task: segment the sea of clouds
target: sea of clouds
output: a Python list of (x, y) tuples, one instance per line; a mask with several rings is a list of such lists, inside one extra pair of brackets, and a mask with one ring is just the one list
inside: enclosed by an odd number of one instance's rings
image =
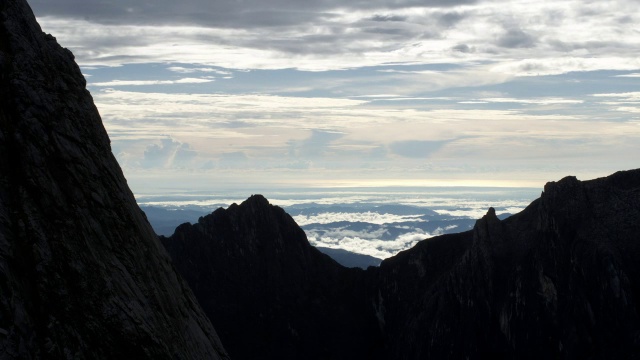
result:
[[(341, 189), (286, 191), (262, 192), (272, 204), (284, 208), (305, 232), (310, 243), (315, 246), (333, 249), (339, 249), (384, 259), (410, 248), (420, 241), (442, 234), (466, 231), (472, 228), (476, 220), (482, 217), (491, 206), (501, 218), (519, 212), (540, 194), (538, 189), (520, 188), (429, 188), (425, 189), (371, 189), (365, 190)], [(166, 235), (181, 222), (197, 222), (197, 217), (205, 215), (220, 207), (227, 207), (233, 203), (240, 203), (251, 194), (183, 194), (170, 195), (138, 195), (138, 200), (157, 232)], [(189, 215), (194, 219), (188, 220)]]

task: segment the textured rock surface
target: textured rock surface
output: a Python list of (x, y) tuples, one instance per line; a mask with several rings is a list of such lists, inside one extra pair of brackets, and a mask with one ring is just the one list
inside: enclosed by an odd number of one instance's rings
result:
[[(253, 359), (258, 350), (267, 349), (263, 358), (275, 359), (275, 347), (286, 348), (287, 358), (304, 358), (323, 344), (331, 344), (319, 358), (370, 358), (372, 350), (378, 358), (390, 359), (499, 358), (617, 359), (638, 358), (640, 348), (640, 169), (617, 173), (605, 178), (582, 182), (572, 177), (547, 184), (541, 197), (520, 213), (501, 221), (492, 209), (468, 232), (431, 238), (383, 262), (379, 268), (345, 269), (314, 252), (302, 232), (281, 209), (269, 205), (264, 198), (257, 197), (200, 219), (197, 225), (182, 225), (165, 243), (205, 309), (222, 334), (230, 339), (230, 354), (237, 359)], [(243, 336), (241, 328), (255, 327)], [(302, 326), (307, 321), (315, 326)]]
[(213, 328), (184, 282), (175, 272), (166, 253), (137, 205), (111, 152), (108, 138), (79, 69), (69, 51), (60, 47), (53, 37), (42, 32), (26, 2), (22, 0), (1, 0), (0, 5), (0, 358), (7, 359), (144, 359), (214, 359), (227, 357)]
[(309, 244), (305, 234), (281, 208), (270, 205), (264, 197), (255, 195), (239, 205), (234, 205), (200, 218), (197, 224), (182, 224), (171, 238), (162, 238), (177, 267), (191, 286), (206, 313), (219, 330), (220, 336), (233, 359), (376, 359), (379, 354), (379, 334), (374, 314), (366, 311), (371, 307), (363, 270), (344, 268)]

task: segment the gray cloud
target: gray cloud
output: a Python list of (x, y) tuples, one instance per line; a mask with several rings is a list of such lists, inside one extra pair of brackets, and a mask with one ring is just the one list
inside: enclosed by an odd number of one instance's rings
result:
[(444, 12), (446, 13), (439, 14), (437, 18), (438, 22), (441, 26), (447, 27), (451, 27), (455, 25), (461, 21), (466, 17), (466, 15), (458, 12)]
[(466, 44), (460, 44), (453, 47), (452, 48), (453, 51), (464, 53), (472, 53), (476, 50), (474, 48), (469, 46)]
[[(336, 0), (313, 1), (309, 0), (271, 0), (267, 1), (255, 0), (238, 1), (232, 0), (186, 0), (178, 2), (171, 0), (158, 0), (151, 2), (143, 0), (114, 0), (110, 1), (98, 0), (59, 0), (54, 2), (47, 0), (33, 0), (29, 2), (37, 16), (50, 15), (83, 19), (108, 24), (120, 23), (143, 24), (171, 23), (178, 24), (198, 24), (203, 26), (236, 28), (274, 26), (282, 26), (307, 23), (331, 16), (331, 12), (337, 9), (363, 10), (382, 9), (399, 9), (417, 7), (436, 8), (449, 7), (473, 3), (477, 0), (433, 0), (429, 1), (413, 0), (396, 1), (382, 0), (344, 2)], [(378, 20), (384, 19), (386, 15), (381, 15)], [(395, 18), (392, 16), (384, 21)]]
[(407, 20), (407, 16), (389, 15), (376, 15), (366, 20), (369, 20), (379, 22), (402, 22)]
[(596, 51), (596, 52), (605, 53), (615, 51), (624, 51), (625, 48), (628, 48), (628, 45), (622, 42), (614, 41), (595, 41), (573, 42), (566, 42), (557, 40), (553, 40), (548, 43), (556, 50), (564, 52), (569, 52), (579, 50), (589, 50), (593, 52)]
[(528, 48), (533, 47), (536, 43), (536, 39), (519, 28), (512, 28), (506, 30), (497, 40), (496, 44), (501, 47), (508, 48)]
[[(466, 0), (404, 1), (383, 0), (344, 2), (333, 0), (316, 1), (272, 0), (187, 0), (180, 2), (165, 0), (146, 1), (102, 0), (32, 0), (31, 4), (39, 17), (52, 15), (41, 21), (45, 30), (56, 34), (64, 45), (72, 50), (82, 65), (120, 65), (128, 63), (189, 63), (228, 68), (251, 69), (293, 68), (316, 71), (331, 69), (343, 69), (392, 63), (467, 63), (512, 62), (498, 68), (512, 74), (517, 58), (531, 59), (530, 48), (535, 47), (541, 51), (534, 58), (560, 58), (570, 51), (574, 57), (594, 59), (599, 56), (617, 58), (621, 61), (606, 61), (610, 69), (631, 69), (636, 58), (637, 32), (633, 27), (619, 25), (637, 23), (637, 16), (625, 2), (617, 3), (604, 15), (598, 2), (559, 4), (552, 2), (531, 8), (520, 2)], [(575, 60), (573, 69), (563, 69), (558, 72), (591, 70), (594, 66), (586, 66)], [(503, 49), (513, 49), (507, 55)], [(461, 4), (474, 6), (454, 7)]]

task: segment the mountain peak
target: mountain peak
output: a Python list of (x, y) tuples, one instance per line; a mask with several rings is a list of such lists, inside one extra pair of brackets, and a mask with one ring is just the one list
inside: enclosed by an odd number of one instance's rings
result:
[(255, 195), (252, 195), (240, 204), (240, 206), (247, 206), (253, 209), (268, 209), (271, 205), (267, 198), (266, 199), (263, 195), (257, 194), (253, 194)]
[(259, 203), (267, 205), (269, 205), (269, 202), (267, 198), (260, 194), (253, 194), (246, 200), (245, 201), (245, 202), (250, 203)]
[[(253, 195), (239, 205), (233, 205), (226, 209), (221, 208), (202, 218), (197, 224), (179, 226), (171, 237), (162, 239), (176, 266), (191, 285), (205, 311), (217, 328), (224, 328), (219, 334), (231, 356), (240, 359), (332, 359), (377, 358), (361, 351), (355, 344), (361, 345), (373, 337), (368, 334), (377, 332), (377, 328), (364, 325), (375, 324), (375, 317), (365, 314), (367, 303), (358, 299), (351, 299), (350, 295), (364, 291), (363, 271), (345, 268), (309, 244), (305, 233), (282, 208), (271, 205), (262, 195)], [(344, 279), (361, 279), (354, 284)]]

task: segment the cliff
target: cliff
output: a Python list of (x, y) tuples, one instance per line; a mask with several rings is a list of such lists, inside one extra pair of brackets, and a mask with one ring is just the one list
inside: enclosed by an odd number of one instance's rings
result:
[(42, 32), (25, 0), (3, 0), (0, 4), (0, 358), (7, 359), (177, 359), (218, 359), (227, 357), (215, 331), (185, 283), (175, 272), (167, 255), (136, 203), (110, 148), (109, 140), (72, 53), (57, 44), (55, 38)]

